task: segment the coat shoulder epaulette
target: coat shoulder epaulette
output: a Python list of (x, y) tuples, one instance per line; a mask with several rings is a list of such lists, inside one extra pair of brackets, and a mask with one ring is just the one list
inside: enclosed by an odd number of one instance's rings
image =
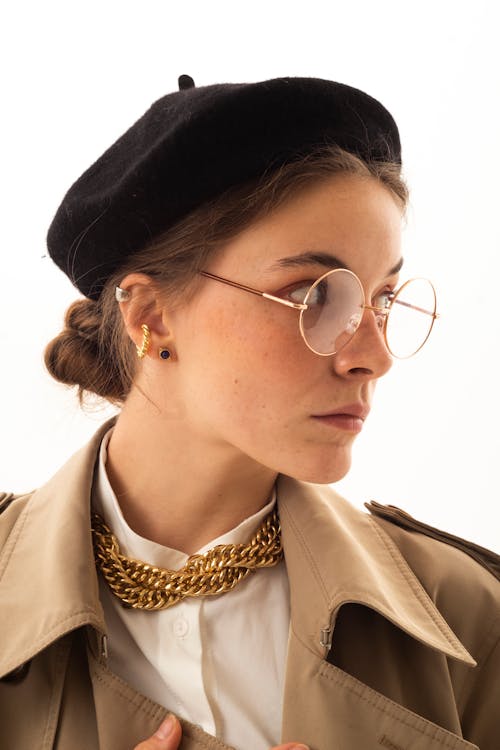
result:
[(492, 551), (466, 540), (417, 520), (403, 510), (391, 505), (383, 505), (372, 501), (364, 504), (371, 514), (407, 530), (420, 533), (459, 549), (485, 568), (498, 580), (500, 580), (500, 556)]

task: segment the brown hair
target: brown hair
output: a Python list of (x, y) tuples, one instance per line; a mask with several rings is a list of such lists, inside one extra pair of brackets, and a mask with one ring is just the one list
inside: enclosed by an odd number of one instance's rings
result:
[(80, 403), (88, 392), (120, 405), (126, 399), (134, 379), (137, 363), (135, 347), (125, 331), (119, 307), (115, 300), (115, 288), (128, 273), (135, 272), (147, 274), (154, 279), (161, 294), (173, 305), (180, 295), (193, 294), (197, 272), (205, 267), (208, 257), (256, 220), (267, 215), (282, 205), (302, 188), (337, 174), (349, 174), (376, 178), (391, 191), (404, 210), (408, 199), (408, 192), (398, 164), (377, 161), (367, 162), (335, 145), (329, 146), (288, 164), (254, 182), (229, 191), (195, 210), (145, 248), (134, 255), (107, 282), (99, 300), (81, 299), (74, 302), (66, 312), (64, 330), (46, 346), (45, 363), (50, 373), (56, 380), (71, 386), (77, 386)]

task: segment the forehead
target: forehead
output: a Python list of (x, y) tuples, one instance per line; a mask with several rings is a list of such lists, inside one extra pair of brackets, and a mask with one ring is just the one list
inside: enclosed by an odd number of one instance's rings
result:
[(332, 255), (360, 276), (365, 275), (371, 276), (384, 269), (392, 268), (399, 262), (401, 254), (400, 244), (402, 209), (394, 195), (375, 178), (350, 175), (337, 175), (303, 189), (270, 215), (256, 222), (231, 241), (217, 257), (212, 268), (217, 273), (230, 273), (238, 279), (246, 278), (250, 275), (264, 279), (304, 266), (316, 265), (321, 272), (321, 263), (314, 263), (314, 255)]

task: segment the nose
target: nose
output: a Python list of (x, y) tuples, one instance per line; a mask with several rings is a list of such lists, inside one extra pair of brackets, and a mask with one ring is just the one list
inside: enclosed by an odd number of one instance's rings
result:
[(385, 343), (383, 329), (380, 318), (373, 309), (367, 308), (364, 312), (361, 322), (354, 335), (332, 358), (333, 368), (336, 374), (346, 377), (362, 377), (368, 380), (379, 378), (389, 370), (393, 361)]

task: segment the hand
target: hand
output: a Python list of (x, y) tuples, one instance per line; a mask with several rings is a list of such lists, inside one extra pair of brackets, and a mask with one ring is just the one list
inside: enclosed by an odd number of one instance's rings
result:
[[(177, 750), (181, 739), (182, 730), (179, 722), (173, 715), (169, 715), (163, 722), (153, 736), (137, 745), (133, 750)], [(270, 750), (309, 750), (304, 744), (291, 743), (287, 743), (282, 745), (274, 747)]]

